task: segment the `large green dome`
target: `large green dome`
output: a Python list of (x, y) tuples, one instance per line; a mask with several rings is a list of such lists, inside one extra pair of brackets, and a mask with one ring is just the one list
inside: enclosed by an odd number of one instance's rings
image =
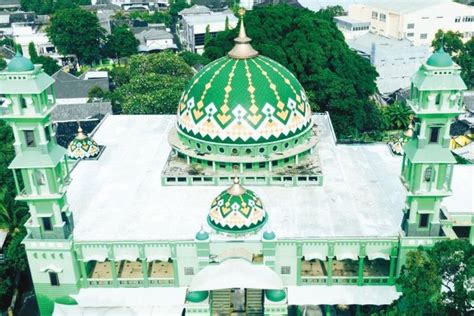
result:
[(31, 61), (31, 60), (22, 56), (21, 53), (17, 52), (17, 53), (13, 59), (9, 62), (7, 66), (7, 70), (10, 72), (21, 72), (30, 71), (34, 70), (34, 65)]
[(245, 144), (252, 145), (284, 140), (305, 132), (311, 127), (311, 110), (304, 90), (293, 74), (280, 64), (267, 57), (261, 56), (248, 45), (249, 40), (243, 32), (236, 40), (236, 47), (226, 56), (212, 62), (195, 75), (186, 88), (179, 103), (177, 128), (181, 134), (194, 140), (222, 144)]

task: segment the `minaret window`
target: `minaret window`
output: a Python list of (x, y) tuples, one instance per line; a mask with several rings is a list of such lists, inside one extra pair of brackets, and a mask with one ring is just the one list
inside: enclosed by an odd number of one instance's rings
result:
[(43, 173), (41, 171), (37, 170), (34, 173), (34, 179), (37, 185), (45, 185), (46, 183), (45, 177)]
[(428, 227), (429, 221), (429, 214), (421, 214), (420, 217), (419, 227), (421, 228), (425, 228)]
[(430, 182), (432, 180), (433, 172), (433, 168), (431, 167), (429, 167), (425, 169), (424, 175), (424, 179), (426, 182)]
[(23, 131), (25, 139), (26, 145), (28, 147), (36, 147), (36, 143), (34, 135), (34, 131), (32, 130), (27, 130)]
[(48, 143), (51, 139), (51, 137), (50, 126), (47, 126), (44, 128), (46, 141), (48, 141)]
[(49, 274), (50, 282), (51, 286), (60, 286), (58, 274), (55, 272), (49, 272)]
[(44, 230), (47, 231), (52, 231), (52, 227), (51, 218), (49, 217), (42, 217), (42, 221)]
[(440, 105), (441, 103), (441, 95), (439, 92), (436, 96), (435, 103), (436, 105)]
[(27, 106), (27, 104), (25, 98), (20, 96), (19, 99), (21, 108), (26, 108)]
[(430, 143), (437, 143), (438, 141), (440, 129), (440, 127), (431, 127), (430, 130)]

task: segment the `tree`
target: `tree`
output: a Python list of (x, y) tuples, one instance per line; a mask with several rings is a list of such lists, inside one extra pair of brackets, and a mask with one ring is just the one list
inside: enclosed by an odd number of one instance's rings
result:
[(318, 13), (319, 13), (324, 17), (327, 19), (332, 21), (333, 18), (337, 16), (341, 16), (345, 15), (345, 12), (343, 7), (339, 5), (334, 5), (336, 6), (328, 6), (325, 8), (321, 9)]
[(39, 57), (35, 59), (34, 63), (38, 64), (42, 64), (44, 70), (48, 75), (52, 75), (58, 71), (61, 67), (58, 65), (56, 60), (48, 56), (37, 56)]
[(60, 67), (57, 63), (57, 61), (52, 58), (48, 56), (39, 56), (37, 53), (35, 46), (33, 42), (30, 42), (28, 48), (29, 53), (31, 61), (35, 64), (40, 64), (43, 66), (43, 70), (49, 75), (51, 75), (57, 72), (60, 68)]
[(171, 114), (176, 113), (176, 109), (181, 95), (187, 83), (193, 74), (192, 70), (184, 61), (180, 56), (167, 52), (162, 53), (143, 55), (135, 55), (130, 58), (128, 72), (130, 76), (129, 82), (122, 84), (114, 93), (114, 100), (119, 103), (124, 114)]
[(430, 249), (420, 248), (407, 254), (407, 258), (397, 282), (401, 287), (403, 294), (395, 304), (401, 313), (417, 315), (468, 315), (473, 308), (474, 290), (473, 284), (474, 274), (474, 247), (466, 240), (458, 240), (445, 240), (438, 242)]
[(133, 54), (137, 53), (137, 48), (139, 41), (135, 37), (133, 33), (125, 26), (120, 26), (115, 28), (114, 28), (111, 35), (107, 36), (106, 48), (106, 52), (109, 57), (119, 59), (117, 58), (127, 57)]
[(94, 102), (102, 100), (105, 96), (105, 94), (103, 90), (98, 86), (94, 86), (89, 90), (88, 95), (89, 99), (88, 102)]
[[(380, 115), (380, 111), (374, 110), (369, 98), (376, 90), (375, 80), (378, 74), (367, 60), (359, 56), (348, 47), (341, 32), (337, 28), (333, 21), (328, 19), (324, 13), (315, 13), (310, 10), (283, 5), (272, 6), (258, 7), (246, 14), (245, 20), (247, 34), (253, 39), (252, 46), (262, 54), (269, 57), (287, 67), (299, 80), (307, 92), (313, 108), (329, 112), (335, 129), (339, 136), (343, 136), (365, 131), (374, 119), (374, 115)], [(229, 31), (220, 33), (209, 41), (205, 47), (204, 55), (211, 60), (224, 56), (234, 46), (233, 39), (237, 36), (238, 28)]]
[(445, 32), (438, 30), (432, 43), (432, 46), (435, 51), (439, 49), (443, 45), (444, 50), (451, 55), (453, 59), (461, 68), (461, 76), (468, 88), (472, 88), (474, 85), (474, 37), (465, 43), (462, 42), (462, 33), (450, 31)]
[(193, 67), (197, 65), (205, 65), (209, 63), (209, 60), (205, 57), (196, 53), (191, 52), (187, 51), (183, 51), (179, 53), (179, 56), (183, 58), (183, 59), (189, 66)]
[(225, 22), (225, 29), (223, 30), (228, 31), (230, 30), (229, 22), (229, 19), (227, 15), (226, 17)]
[(0, 57), (0, 70), (3, 70), (7, 65), (7, 64), (4, 58)]
[(94, 14), (80, 8), (74, 9), (67, 9), (59, 10), (51, 16), (50, 24), (47, 29), (48, 36), (61, 54), (72, 54), (76, 55), (80, 62), (90, 63), (100, 58), (100, 46), (104, 38), (105, 30), (100, 27), (98, 19)]
[(390, 129), (397, 129), (406, 130), (410, 124), (412, 113), (411, 109), (407, 106), (399, 102), (395, 102), (395, 103), (387, 107), (386, 113), (391, 123)]
[(10, 234), (14, 236), (20, 232), (22, 228), (28, 217), (28, 209), (23, 206), (19, 206), (12, 202), (7, 202), (7, 192), (6, 188), (2, 188), (2, 190), (0, 193), (0, 229), (7, 229)]
[(30, 42), (28, 46), (28, 52), (31, 60), (33, 63), (35, 59), (39, 57), (38, 56), (35, 45), (33, 42)]
[(445, 308), (448, 315), (468, 315), (474, 306), (474, 247), (466, 240), (450, 240), (436, 243), (433, 248), (428, 251), (431, 260), (437, 268), (438, 274), (441, 278), (442, 288), (442, 299), (441, 301)]
[(408, 315), (439, 315), (437, 308), (439, 305), (441, 297), (440, 291), (441, 285), (441, 278), (438, 274), (438, 271), (436, 266), (422, 249), (416, 251), (412, 251), (407, 254), (407, 259), (405, 264), (402, 268), (400, 275), (397, 282), (402, 288), (403, 294), (397, 302), (400, 311)]
[(21, 6), (23, 11), (28, 12), (33, 11), (37, 14), (49, 14), (53, 13), (58, 10), (68, 8), (75, 8), (81, 5), (90, 5), (92, 0), (57, 0), (53, 1), (49, 0), (21, 0)]
[(206, 45), (211, 39), (210, 29), (210, 25), (208, 25), (210, 24), (206, 25), (204, 37), (204, 44)]
[(442, 46), (447, 53), (451, 55), (457, 55), (464, 47), (462, 40), (462, 34), (459, 32), (449, 31), (445, 32), (440, 29), (436, 33), (431, 45), (435, 51), (437, 50)]

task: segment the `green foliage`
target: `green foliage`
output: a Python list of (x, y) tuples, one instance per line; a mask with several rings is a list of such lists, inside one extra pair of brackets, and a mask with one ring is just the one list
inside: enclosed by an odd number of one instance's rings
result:
[(189, 81), (193, 74), (192, 70), (184, 61), (180, 56), (167, 52), (162, 53), (145, 55), (135, 55), (130, 58), (128, 67), (129, 81), (120, 85), (114, 92), (114, 101), (120, 103), (123, 113), (130, 114), (171, 114), (176, 112), (176, 108), (185, 85)]
[(30, 58), (34, 64), (34, 59), (38, 58), (38, 56), (35, 46), (33, 42), (30, 42), (28, 46), (28, 50)]
[(28, 48), (29, 53), (31, 61), (35, 64), (42, 64), (43, 66), (44, 71), (49, 75), (51, 75), (57, 72), (60, 68), (60, 67), (57, 63), (57, 61), (52, 58), (48, 56), (39, 56), (37, 53), (35, 46), (33, 42), (30, 42)]
[(59, 10), (51, 16), (50, 24), (47, 29), (48, 36), (61, 54), (75, 54), (80, 62), (90, 63), (100, 58), (100, 45), (104, 38), (105, 31), (100, 27), (98, 19), (94, 14), (79, 8), (67, 9)]
[(450, 31), (445, 32), (438, 30), (432, 43), (432, 46), (435, 51), (443, 45), (444, 50), (450, 54), (455, 62), (461, 67), (461, 77), (469, 88), (474, 87), (474, 37), (465, 43), (462, 42), (462, 33)]
[(88, 98), (89, 98), (88, 102), (92, 102), (102, 100), (104, 99), (105, 95), (104, 91), (98, 86), (94, 86), (89, 90), (88, 94)]
[[(409, 107), (399, 102), (395, 102), (395, 103), (386, 107), (382, 110), (384, 118), (390, 123), (387, 127), (387, 129), (391, 129), (406, 130), (410, 123), (413, 113)], [(386, 124), (386, 121), (383, 123)]]
[(20, 243), (26, 233), (23, 225), (28, 215), (26, 206), (21, 203), (16, 203), (14, 199), (16, 192), (11, 170), (7, 168), (14, 156), (13, 141), (13, 135), (11, 129), (7, 124), (0, 120), (0, 202), (0, 228), (8, 230), (12, 237), (8, 244), (5, 252), (6, 258), (6, 264), (0, 264), (0, 310), (8, 305), (13, 291), (14, 278), (17, 271), (25, 271), (26, 266), (26, 257), (23, 246)]
[(401, 286), (403, 294), (399, 300), (394, 304), (402, 314), (411, 315), (468, 315), (473, 306), (474, 290), (472, 283), (474, 276), (474, 247), (466, 240), (445, 240), (435, 244), (431, 249), (420, 248), (407, 254), (407, 261), (403, 267), (397, 283)]
[(168, 27), (170, 27), (171, 26), (172, 18), (171, 14), (168, 12), (164, 12), (156, 11), (152, 14), (151, 14), (147, 11), (142, 12), (136, 11), (131, 13), (130, 12), (129, 18), (132, 20), (141, 20), (150, 23), (160, 23), (164, 24)]
[(319, 11), (318, 12), (321, 16), (331, 21), (332, 21), (334, 17), (338, 16), (342, 16), (345, 15), (345, 12), (343, 7), (339, 5), (334, 5), (336, 6), (327, 6), (327, 7), (322, 9)]
[(460, 53), (459, 52), (463, 49), (464, 45), (462, 41), (462, 34), (459, 32), (449, 31), (445, 32), (440, 29), (435, 35), (435, 37), (432, 42), (432, 46), (435, 51), (439, 49), (442, 45), (445, 51), (451, 55)]
[(451, 240), (444, 242), (439, 242), (431, 249), (428, 252), (431, 259), (437, 268), (438, 274), (441, 278), (443, 288), (441, 301), (448, 315), (469, 315), (468, 311), (474, 307), (474, 290), (473, 286), (474, 270), (474, 247), (466, 240)]
[(107, 38), (105, 49), (107, 56), (114, 58), (118, 58), (127, 57), (133, 54), (137, 53), (137, 46), (139, 45), (139, 41), (135, 37), (133, 33), (125, 26), (120, 26), (113, 29), (112, 33)]
[(14, 49), (15, 47), (15, 43), (13, 39), (8, 37), (4, 37), (1, 41), (0, 39), (0, 46), (2, 46), (6, 45)]
[(204, 37), (204, 41), (205, 45), (211, 40), (210, 27), (209, 23), (207, 26), (206, 24), (206, 27)]
[(201, 55), (187, 51), (183, 51), (179, 53), (179, 56), (183, 58), (183, 59), (189, 66), (193, 67), (197, 65), (205, 65), (209, 63), (209, 60), (205, 57)]
[(397, 303), (401, 312), (412, 315), (435, 315), (440, 298), (441, 278), (438, 274), (436, 266), (430, 259), (424, 251), (411, 251), (407, 255), (407, 261), (401, 271), (399, 279), (397, 281), (402, 288), (403, 294)]
[(56, 60), (48, 56), (37, 56), (39, 57), (34, 60), (34, 63), (38, 64), (42, 64), (44, 70), (48, 75), (52, 75), (58, 71), (61, 67), (58, 65)]
[[(323, 111), (329, 111), (335, 129), (339, 136), (343, 136), (366, 131), (370, 128), (377, 128), (372, 123), (380, 113), (369, 100), (369, 96), (373, 95), (376, 90), (375, 80), (377, 73), (367, 60), (359, 56), (348, 47), (341, 32), (337, 28), (332, 20), (328, 20), (326, 14), (313, 12), (308, 10), (284, 5), (258, 7), (247, 13), (245, 22), (247, 33), (253, 40), (253, 46), (263, 55), (270, 57), (288, 68), (291, 72), (295, 74), (306, 90), (313, 108), (318, 108)], [(206, 45), (204, 55), (211, 60), (224, 56), (233, 46), (233, 40), (237, 35), (238, 28), (227, 32), (221, 32)]]
[(58, 10), (69, 8), (75, 8), (80, 5), (90, 5), (92, 1), (88, 0), (30, 0), (21, 0), (21, 7), (23, 11), (33, 11), (38, 14), (49, 14), (53, 13)]
[(0, 70), (3, 70), (7, 65), (7, 64), (4, 58), (0, 57)]
[(226, 17), (225, 22), (225, 29), (223, 30), (228, 31), (230, 30), (229, 22), (229, 19), (227, 15)]
[(23, 50), (21, 45), (19, 44), (15, 44), (15, 50), (21, 54), (22, 56), (23, 54)]

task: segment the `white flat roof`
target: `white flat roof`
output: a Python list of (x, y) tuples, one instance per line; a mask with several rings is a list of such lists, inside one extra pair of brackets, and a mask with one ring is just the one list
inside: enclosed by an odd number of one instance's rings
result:
[[(68, 199), (75, 218), (74, 240), (79, 241), (192, 240), (201, 226), (210, 231), (206, 219), (212, 200), (227, 187), (219, 186), (161, 186), (161, 174), (170, 150), (167, 140), (167, 132), (175, 123), (175, 116), (149, 115), (119, 115), (107, 117), (94, 136), (95, 140), (106, 148), (99, 160), (80, 161), (72, 173), (72, 182), (68, 191)], [(399, 179), (401, 159), (390, 154), (387, 145), (335, 145), (331, 135), (327, 117), (318, 115), (314, 119), (322, 130), (320, 143), (316, 146), (323, 168), (324, 182), (322, 186), (301, 187), (261, 186), (249, 186), (262, 200), (270, 219), (265, 228), (274, 230), (279, 239), (339, 237), (393, 237), (398, 236), (405, 196), (405, 191)]]

